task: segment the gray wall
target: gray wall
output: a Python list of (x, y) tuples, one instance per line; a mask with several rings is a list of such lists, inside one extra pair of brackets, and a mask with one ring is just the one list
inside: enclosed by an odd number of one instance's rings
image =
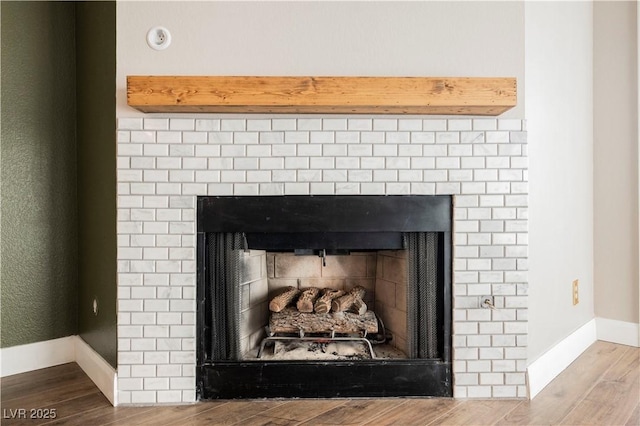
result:
[[(77, 147), (79, 233), (78, 237), (79, 259), (78, 272), (79, 288), (78, 297), (79, 335), (108, 362), (115, 367), (117, 363), (116, 314), (116, 214), (115, 75), (116, 9), (115, 2), (83, 2), (76, 5), (77, 72)], [(93, 312), (93, 298), (98, 302), (97, 316)]]
[[(526, 78), (525, 95), (529, 156), (529, 333), (528, 345), (529, 363), (533, 362), (551, 348), (594, 318), (593, 283), (593, 56), (593, 5), (589, 2), (525, 2), (526, 43), (525, 66)], [(580, 283), (580, 303), (574, 306), (572, 302), (572, 283), (576, 278)]]
[(1, 288), (2, 326), (0, 346), (7, 347), (51, 339), (75, 334), (77, 329), (77, 243), (75, 121), (75, 81), (74, 4), (46, 2), (1, 2), (1, 57), (2, 69), (1, 102), (2, 106), (1, 153)]
[(598, 317), (634, 323), (639, 322), (638, 231), (638, 128), (637, 19), (635, 2), (595, 2), (594, 7), (594, 170), (595, 177), (594, 196), (595, 231), (595, 310)]

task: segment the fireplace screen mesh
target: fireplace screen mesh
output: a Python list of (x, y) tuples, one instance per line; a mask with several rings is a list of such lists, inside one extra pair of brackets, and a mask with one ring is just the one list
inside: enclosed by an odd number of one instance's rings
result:
[(244, 247), (244, 239), (242, 233), (209, 233), (208, 241), (209, 267), (208, 265), (209, 282), (216, 284), (208, 286), (211, 313), (211, 331), (210, 354), (212, 360), (237, 360), (240, 352), (239, 333), (240, 313), (240, 296), (239, 292), (241, 257), (241, 251)]
[(407, 326), (409, 358), (433, 359), (438, 357), (438, 266), (438, 234), (431, 232), (425, 233), (405, 233), (408, 251)]

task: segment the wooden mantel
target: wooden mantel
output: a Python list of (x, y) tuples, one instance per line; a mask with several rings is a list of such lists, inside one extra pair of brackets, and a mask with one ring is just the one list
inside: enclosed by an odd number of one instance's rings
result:
[(350, 114), (420, 114), (443, 115), (498, 115), (516, 106), (516, 78), (464, 77), (443, 78), (425, 77), (288, 77), (230, 76), (127, 76), (127, 95), (128, 105), (143, 112), (177, 113), (295, 113)]

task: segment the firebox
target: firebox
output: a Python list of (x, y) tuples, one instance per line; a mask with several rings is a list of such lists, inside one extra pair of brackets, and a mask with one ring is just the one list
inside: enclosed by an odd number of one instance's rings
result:
[(308, 398), (345, 397), (452, 396), (451, 325), (451, 258), (452, 196), (352, 196), (294, 196), (198, 197), (197, 224), (198, 303), (197, 308), (197, 392), (200, 399), (284, 397)]

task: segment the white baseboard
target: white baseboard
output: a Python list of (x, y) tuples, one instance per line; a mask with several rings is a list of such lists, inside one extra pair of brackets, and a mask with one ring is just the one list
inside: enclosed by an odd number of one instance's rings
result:
[(529, 398), (532, 399), (547, 385), (565, 369), (591, 345), (597, 340), (596, 324), (596, 320), (593, 319), (581, 327), (545, 353), (539, 358), (528, 366), (527, 371), (528, 375), (529, 393)]
[(116, 370), (112, 367), (83, 340), (78, 336), (68, 336), (62, 338), (5, 348), (0, 348), (0, 377), (4, 377), (72, 362), (76, 362), (113, 405), (117, 405), (117, 377)]
[(46, 368), (75, 361), (75, 351), (74, 346), (75, 336), (69, 336), (61, 338), (5, 348), (0, 348), (0, 377), (4, 377), (44, 368)]
[(640, 347), (640, 324), (602, 318), (596, 318), (597, 328), (597, 338), (600, 340), (635, 347)]
[(113, 406), (117, 406), (117, 374), (115, 369), (108, 363), (96, 352), (79, 336), (75, 336), (75, 361), (112, 404)]
[[(117, 406), (117, 374), (115, 369), (78, 336), (68, 336), (63, 338), (0, 349), (0, 377), (4, 377), (71, 362), (76, 362), (113, 405)], [(594, 318), (548, 351), (527, 367), (530, 400), (532, 399), (546, 386), (597, 340), (601, 340), (640, 348), (640, 324), (600, 318)]]

